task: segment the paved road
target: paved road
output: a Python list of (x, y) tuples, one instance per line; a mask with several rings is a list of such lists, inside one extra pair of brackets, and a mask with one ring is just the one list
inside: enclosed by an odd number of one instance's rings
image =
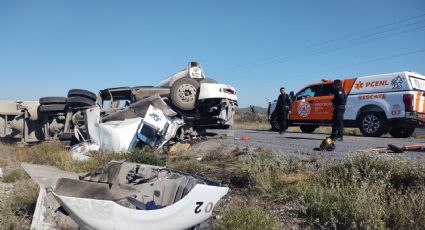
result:
[[(271, 149), (278, 152), (285, 153), (291, 153), (304, 155), (319, 154), (317, 153), (324, 154), (332, 158), (339, 158), (368, 148), (381, 147), (385, 147), (389, 144), (399, 145), (418, 144), (425, 144), (425, 139), (405, 138), (399, 138), (383, 137), (377, 138), (358, 136), (345, 136), (343, 142), (336, 142), (336, 149), (332, 152), (321, 153), (312, 149), (319, 147), (320, 143), (327, 135), (323, 134), (286, 133), (281, 135), (277, 132), (265, 131), (243, 130), (234, 130), (234, 137), (230, 137), (218, 141), (228, 144), (244, 147), (258, 147)], [(390, 154), (401, 157), (425, 159), (425, 151), (421, 152), (407, 152), (400, 154)], [(243, 136), (250, 136), (250, 141), (243, 141), (239, 139)], [(215, 130), (215, 132), (223, 133), (225, 132)]]

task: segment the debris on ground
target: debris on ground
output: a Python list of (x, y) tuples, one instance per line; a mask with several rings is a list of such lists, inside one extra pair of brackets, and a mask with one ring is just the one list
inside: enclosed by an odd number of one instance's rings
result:
[(3, 171), (1, 167), (0, 169), (0, 178), (4, 177), (3, 176)]
[(121, 161), (113, 161), (93, 172), (81, 175), (60, 170), (50, 166), (38, 165), (25, 163), (21, 164), (30, 177), (40, 185), (40, 192), (31, 229), (46, 229), (56, 225), (59, 230), (64, 226), (57, 226), (56, 218), (72, 219), (80, 228), (97, 229), (185, 229), (195, 227), (211, 217), (213, 209), (221, 198), (228, 193), (229, 188), (200, 177), (175, 171), (168, 168)]
[(176, 143), (175, 145), (171, 146), (171, 147), (168, 152), (170, 153), (168, 154), (175, 154), (185, 152), (192, 146), (188, 143)]
[(329, 137), (326, 137), (321, 143), (319, 148), (321, 152), (322, 151), (333, 151), (335, 148), (335, 144), (333, 140)]
[(237, 140), (248, 141), (252, 139), (248, 136), (243, 136), (240, 138), (235, 137), (234, 140)]
[(365, 150), (368, 151), (372, 151), (380, 153), (404, 153), (404, 151), (421, 151), (425, 150), (425, 145), (423, 144), (415, 144), (411, 145), (397, 146), (389, 143), (387, 147), (383, 147), (371, 148)]

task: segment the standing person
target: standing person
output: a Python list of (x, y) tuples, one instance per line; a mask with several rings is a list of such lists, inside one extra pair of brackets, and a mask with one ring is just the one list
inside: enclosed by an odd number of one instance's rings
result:
[(276, 106), (277, 118), (279, 125), (280, 130), (279, 131), (280, 134), (284, 133), (287, 127), (288, 112), (289, 114), (292, 101), (291, 100), (289, 95), (285, 93), (285, 88), (281, 86), (280, 90), (280, 94), (278, 98)]
[(334, 97), (332, 101), (333, 107), (334, 107), (332, 121), (332, 131), (331, 138), (332, 140), (336, 140), (343, 141), (343, 133), (344, 127), (343, 120), (345, 111), (346, 99), (346, 95), (339, 79), (338, 79), (333, 82), (334, 93)]

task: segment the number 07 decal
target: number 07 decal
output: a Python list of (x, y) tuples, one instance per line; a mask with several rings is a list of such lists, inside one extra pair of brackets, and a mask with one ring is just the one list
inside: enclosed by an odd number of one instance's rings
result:
[[(194, 211), (196, 215), (197, 214), (198, 214), (202, 211), (204, 202), (196, 202), (196, 206)], [(205, 207), (204, 211), (207, 213), (211, 212), (213, 208), (213, 204), (214, 203), (210, 202), (206, 204)]]

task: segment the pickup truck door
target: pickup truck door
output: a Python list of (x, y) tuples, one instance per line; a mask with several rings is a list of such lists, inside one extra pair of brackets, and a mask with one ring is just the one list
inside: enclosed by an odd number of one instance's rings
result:
[(312, 85), (314, 86), (309, 86), (303, 89), (297, 93), (295, 100), (292, 105), (291, 110), (291, 114), (290, 118), (292, 122), (304, 121), (313, 120), (317, 117), (314, 113), (313, 110), (316, 95), (320, 94), (321, 85)]
[(334, 96), (333, 95), (333, 85), (332, 83), (328, 83), (326, 84), (322, 84), (321, 86), (320, 93), (316, 95), (314, 99), (314, 103), (312, 105), (312, 111), (311, 116), (313, 120), (322, 121), (328, 121), (332, 120), (333, 110), (332, 100)]

